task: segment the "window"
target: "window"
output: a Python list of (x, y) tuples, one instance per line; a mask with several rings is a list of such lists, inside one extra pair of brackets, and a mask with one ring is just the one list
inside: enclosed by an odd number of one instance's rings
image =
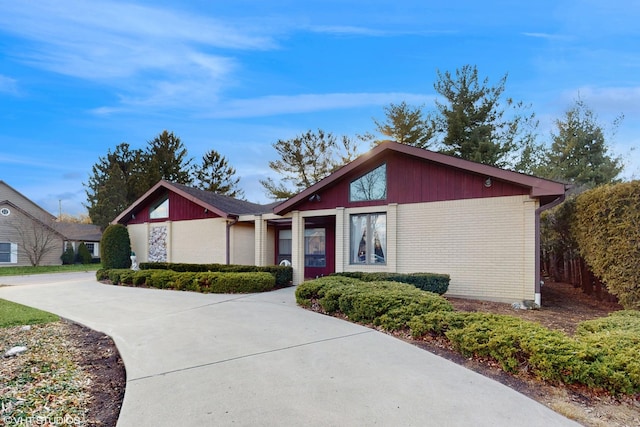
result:
[(150, 219), (169, 218), (169, 199), (165, 198), (152, 207), (150, 214)]
[(325, 228), (314, 228), (312, 229), (305, 229), (305, 267), (325, 267), (326, 265)]
[(386, 264), (386, 214), (382, 213), (373, 213), (375, 214), (352, 215), (350, 227), (350, 264)]
[(380, 166), (350, 183), (350, 201), (358, 201), (381, 200), (386, 199), (387, 195), (386, 164), (379, 165)]
[(292, 230), (288, 229), (289, 230), (279, 230), (278, 235), (278, 254), (277, 263), (279, 264), (285, 260), (291, 263), (292, 245)]
[(94, 251), (95, 249), (95, 244), (91, 242), (85, 242), (85, 245), (88, 251), (94, 256), (96, 255)]
[(5, 216), (9, 216), (11, 212), (10, 213), (10, 209), (5, 207), (0, 209), (0, 215)]
[(17, 245), (15, 244), (2, 242), (0, 245), (0, 263), (17, 263)]

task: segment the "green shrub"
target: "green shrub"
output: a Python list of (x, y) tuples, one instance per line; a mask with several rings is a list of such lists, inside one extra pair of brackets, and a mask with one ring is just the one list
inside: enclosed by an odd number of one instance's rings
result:
[(380, 326), (390, 330), (395, 330), (405, 328), (409, 320), (414, 316), (431, 311), (449, 311), (453, 309), (450, 303), (437, 294), (422, 291), (411, 285), (390, 281), (364, 282), (355, 278), (337, 275), (333, 275), (302, 283), (296, 290), (296, 299), (300, 305), (310, 306), (312, 300), (317, 300), (321, 307), (328, 313), (340, 312), (347, 316), (352, 321)]
[(209, 272), (198, 273), (192, 272), (177, 272), (170, 270), (141, 270), (135, 271), (128, 269), (101, 269), (96, 274), (98, 280), (109, 280), (114, 284), (119, 284), (131, 286), (144, 286), (165, 289), (185, 290), (208, 293), (248, 293), (269, 291), (275, 288), (275, 279), (272, 274), (264, 272), (233, 273)]
[(241, 272), (237, 273), (221, 272), (209, 272), (196, 274), (195, 279), (201, 292), (226, 293), (248, 293), (269, 291), (275, 288), (275, 279), (272, 274), (264, 272)]
[(276, 282), (276, 286), (282, 287), (291, 286), (293, 275), (293, 271), (292, 267), (282, 266), (262, 266), (226, 264), (198, 264), (176, 263), (139, 263), (140, 270), (170, 270), (178, 272), (267, 272), (273, 275)]
[(76, 257), (77, 261), (82, 264), (91, 264), (92, 260), (92, 255), (85, 244), (86, 243), (81, 243), (78, 247), (78, 249)]
[(576, 211), (572, 231), (578, 244), (580, 253), (595, 275), (602, 280), (611, 294), (615, 295), (626, 309), (640, 309), (640, 270), (638, 266), (640, 262), (640, 226), (640, 180), (612, 185), (605, 185), (580, 194), (576, 200)]
[(131, 247), (129, 235), (127, 228), (120, 224), (112, 224), (106, 228), (102, 236), (100, 245), (102, 265), (106, 269), (110, 269), (129, 268), (131, 264)]
[(386, 273), (382, 272), (378, 273), (354, 272), (340, 272), (333, 275), (355, 278), (360, 280), (369, 282), (374, 281), (392, 281), (410, 284), (422, 290), (432, 292), (441, 295), (447, 292), (450, 281), (450, 276), (445, 274), (423, 273), (412, 273), (408, 274), (396, 273)]
[(75, 253), (72, 244), (68, 242), (65, 250), (61, 256), (61, 260), (63, 265), (66, 265), (73, 264), (75, 259)]

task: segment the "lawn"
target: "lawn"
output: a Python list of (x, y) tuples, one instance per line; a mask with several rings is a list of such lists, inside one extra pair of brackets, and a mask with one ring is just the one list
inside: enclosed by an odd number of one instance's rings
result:
[(14, 326), (38, 324), (58, 321), (59, 317), (53, 314), (2, 299), (0, 299), (0, 328), (5, 328)]
[(71, 265), (40, 266), (32, 267), (34, 266), (5, 267), (0, 268), (0, 276), (32, 275), (33, 274), (58, 273), (68, 272), (89, 271), (96, 271), (101, 268), (101, 264), (75, 264)]

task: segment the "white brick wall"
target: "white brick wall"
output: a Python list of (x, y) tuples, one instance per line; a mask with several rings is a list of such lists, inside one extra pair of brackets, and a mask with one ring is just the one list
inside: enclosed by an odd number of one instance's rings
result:
[(526, 196), (476, 199), (402, 205), (398, 206), (397, 242), (397, 271), (405, 273), (414, 272), (429, 272), (450, 274), (451, 280), (448, 295), (471, 296), (476, 298), (509, 301), (517, 301), (525, 299), (534, 300), (535, 256), (534, 214), (537, 203)]

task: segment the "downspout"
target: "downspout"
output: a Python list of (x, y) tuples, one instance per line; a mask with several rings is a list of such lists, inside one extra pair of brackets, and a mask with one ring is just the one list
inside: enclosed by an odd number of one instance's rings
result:
[(226, 225), (226, 264), (229, 265), (230, 263), (230, 228), (238, 222), (238, 218), (237, 216), (235, 217), (231, 217), (231, 221), (227, 220)]
[(541, 252), (540, 223), (540, 217), (542, 212), (552, 208), (564, 202), (567, 193), (565, 193), (546, 205), (542, 205), (535, 210), (535, 302), (539, 307), (541, 304), (541, 257), (540, 250)]

